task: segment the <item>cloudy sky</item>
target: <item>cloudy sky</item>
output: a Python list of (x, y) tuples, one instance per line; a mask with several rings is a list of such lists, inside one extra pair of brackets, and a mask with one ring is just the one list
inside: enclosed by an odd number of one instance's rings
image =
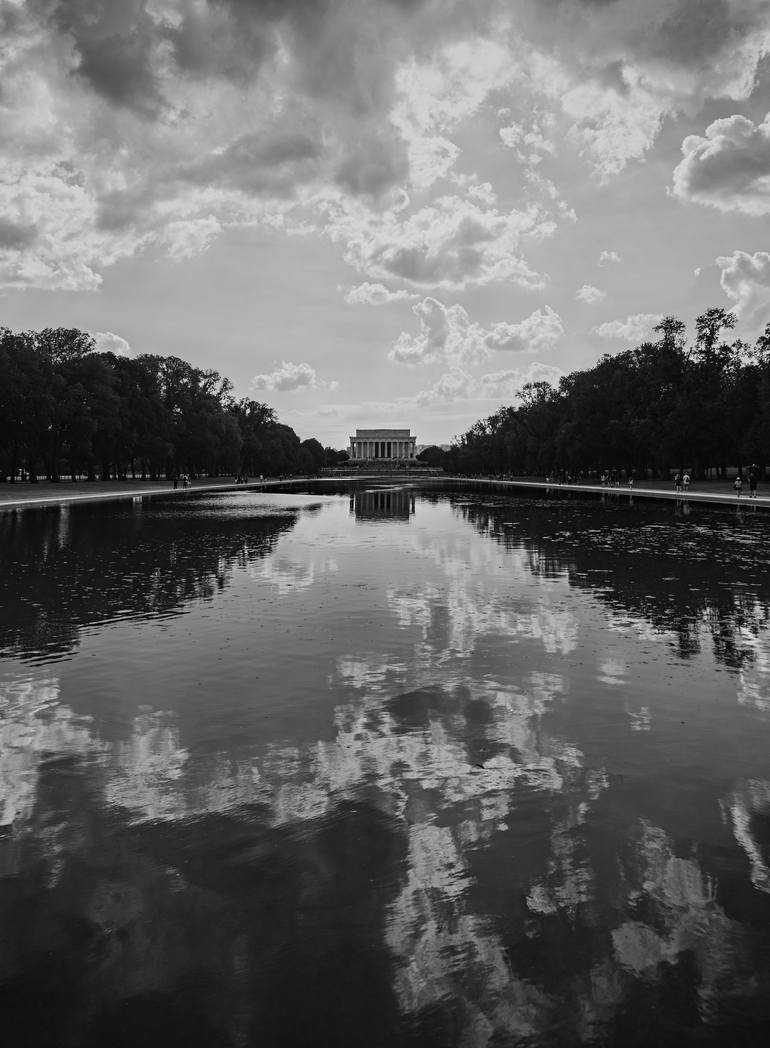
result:
[(0, 323), (14, 329), (68, 324), (95, 332), (105, 348), (177, 355), (231, 377), (237, 394), (267, 401), (300, 433), (341, 447), (357, 425), (409, 425), (421, 442), (444, 442), (513, 397), (524, 381), (558, 376), (644, 339), (661, 314), (674, 313), (689, 323), (711, 304), (736, 309), (740, 335), (752, 338), (770, 318), (770, 62), (770, 1), (757, 0), (0, 0)]

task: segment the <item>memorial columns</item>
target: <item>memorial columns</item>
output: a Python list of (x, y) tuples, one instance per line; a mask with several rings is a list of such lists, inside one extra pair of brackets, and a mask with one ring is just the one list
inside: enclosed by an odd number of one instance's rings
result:
[(414, 458), (415, 448), (415, 439), (407, 429), (373, 429), (371, 430), (359, 430), (350, 437), (349, 454), (353, 460), (374, 462), (399, 463)]

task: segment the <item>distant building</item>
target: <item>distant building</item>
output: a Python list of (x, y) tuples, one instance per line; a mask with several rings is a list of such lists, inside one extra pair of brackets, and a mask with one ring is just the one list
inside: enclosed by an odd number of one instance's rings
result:
[(357, 429), (355, 436), (350, 436), (350, 456), (352, 461), (405, 461), (414, 460), (416, 455), (415, 447), (416, 439), (408, 429)]

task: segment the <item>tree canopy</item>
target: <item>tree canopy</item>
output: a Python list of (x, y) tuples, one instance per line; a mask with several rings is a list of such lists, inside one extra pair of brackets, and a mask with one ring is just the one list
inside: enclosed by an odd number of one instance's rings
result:
[(504, 407), (457, 438), (448, 454), (449, 465), (457, 471), (549, 475), (563, 470), (574, 475), (612, 468), (642, 474), (664, 475), (672, 469), (687, 469), (702, 477), (709, 468), (724, 472), (727, 466), (766, 465), (770, 443), (770, 323), (754, 345), (726, 338), (736, 323), (735, 314), (713, 307), (696, 319), (694, 342), (687, 343), (685, 323), (672, 316), (664, 317), (654, 330), (658, 339), (612, 356), (604, 355), (593, 367), (565, 375), (555, 387), (546, 382), (529, 383), (520, 393), (516, 407)]
[(34, 478), (40, 471), (53, 481), (67, 475), (105, 478), (135, 476), (154, 478), (184, 473), (215, 475), (315, 472), (333, 455), (336, 464), (338, 454), (312, 438), (301, 443), (292, 428), (279, 422), (271, 406), (246, 398), (235, 400), (230, 381), (214, 370), (198, 368), (177, 357), (143, 354), (133, 358), (97, 351), (92, 336), (76, 329), (58, 328), (16, 333), (0, 326), (0, 477), (16, 477), (21, 469)]

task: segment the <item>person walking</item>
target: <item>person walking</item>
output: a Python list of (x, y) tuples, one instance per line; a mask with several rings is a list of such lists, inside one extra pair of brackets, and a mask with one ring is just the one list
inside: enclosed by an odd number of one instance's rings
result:
[(682, 482), (682, 476), (680, 471), (677, 471), (674, 479), (675, 489), (676, 492), (679, 493), (681, 492)]
[(686, 494), (689, 490), (690, 480), (690, 475), (686, 472), (685, 472), (682, 479), (683, 489)]
[(742, 479), (740, 473), (736, 477), (734, 483), (734, 489), (738, 498), (740, 498), (742, 489)]
[(749, 469), (749, 478), (750, 498), (757, 498), (758, 468), (755, 464), (752, 464)]

